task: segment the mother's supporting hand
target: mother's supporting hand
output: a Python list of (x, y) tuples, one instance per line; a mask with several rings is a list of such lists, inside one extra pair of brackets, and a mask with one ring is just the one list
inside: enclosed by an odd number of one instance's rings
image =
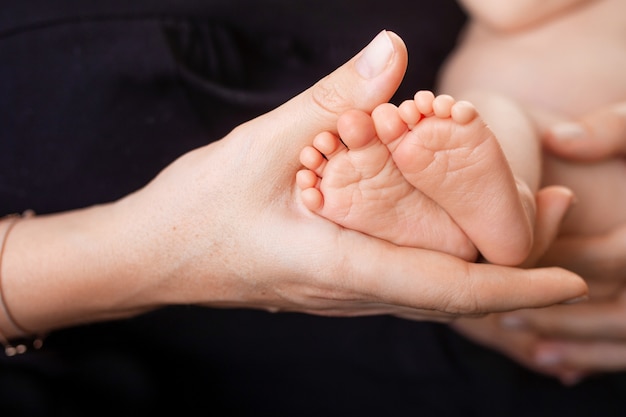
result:
[(390, 314), (417, 319), (450, 319), (456, 316), (552, 305), (585, 295), (588, 288), (580, 277), (561, 268), (548, 268), (529, 270), (470, 263), (432, 251), (401, 247), (346, 229), (310, 213), (298, 200), (295, 183), (299, 152), (318, 132), (335, 129), (338, 115), (351, 107), (371, 112), (374, 107), (390, 99), (403, 78), (408, 56), (403, 41), (394, 33), (382, 32), (363, 52), (306, 91), (271, 112), (238, 127), (220, 141), (185, 154), (161, 172), (149, 185), (117, 202), (56, 215), (38, 217), (17, 223), (7, 243), (2, 268), (5, 300), (23, 328), (36, 332), (91, 321), (126, 317), (169, 304), (198, 304), (215, 307), (238, 307), (344, 316)]
[[(536, 310), (525, 310), (502, 315), (494, 315), (481, 319), (462, 319), (452, 324), (458, 331), (474, 341), (497, 350), (531, 369), (559, 378), (563, 383), (570, 384), (576, 382), (590, 374), (626, 370), (626, 224), (614, 228), (610, 232), (593, 236), (568, 236), (559, 238), (541, 260), (540, 266), (557, 265), (577, 273), (587, 279), (591, 299), (584, 303), (568, 306), (559, 306)], [(550, 151), (564, 158), (579, 161), (593, 161), (626, 156), (626, 103), (606, 107), (590, 114), (577, 121), (556, 125), (548, 131), (545, 144)]]

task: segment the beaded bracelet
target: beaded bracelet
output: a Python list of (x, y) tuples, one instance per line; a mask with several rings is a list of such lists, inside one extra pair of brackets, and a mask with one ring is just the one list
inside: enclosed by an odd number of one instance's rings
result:
[[(10, 233), (13, 228), (22, 218), (26, 218), (34, 216), (34, 211), (28, 210), (21, 215), (13, 214), (0, 219), (0, 224), (7, 221), (8, 225), (4, 228), (4, 232), (0, 239), (0, 305), (1, 309), (0, 312), (4, 314), (8, 322), (12, 325), (14, 329), (25, 335), (32, 334), (30, 332), (19, 325), (10, 311), (4, 297), (2, 282), (2, 261), (7, 240)], [(43, 342), (43, 336), (39, 336), (17, 339), (11, 342), (3, 335), (2, 329), (0, 329), (0, 342), (3, 345), (6, 356), (13, 356), (25, 353), (28, 349), (29, 345), (36, 349), (42, 348)]]

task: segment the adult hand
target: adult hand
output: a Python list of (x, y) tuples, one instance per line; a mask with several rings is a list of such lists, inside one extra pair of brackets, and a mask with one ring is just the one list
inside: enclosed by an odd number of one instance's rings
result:
[(536, 372), (557, 378), (565, 385), (575, 384), (590, 374), (614, 371), (623, 371), (626, 367), (626, 327), (623, 322), (626, 312), (626, 293), (623, 289), (610, 301), (591, 301), (569, 306), (555, 306), (538, 310), (523, 310), (507, 314), (495, 314), (482, 318), (462, 318), (452, 323), (453, 328), (469, 339), (484, 346), (495, 350)]
[(341, 227), (307, 211), (299, 200), (295, 182), (299, 152), (321, 130), (334, 130), (339, 113), (354, 107), (368, 112), (391, 97), (406, 70), (407, 54), (403, 41), (393, 33), (383, 32), (361, 53), (308, 90), (271, 112), (236, 128), (222, 140), (182, 156), (143, 189), (115, 203), (59, 215), (38, 217), (17, 223), (8, 241), (3, 264), (4, 294), (14, 316), (26, 330), (44, 330), (85, 321), (124, 317), (168, 304), (200, 304), (215, 307), (245, 307), (341, 316), (392, 314), (418, 319), (449, 319), (455, 316), (551, 305), (585, 295), (587, 287), (579, 276), (559, 268), (528, 270), (468, 263), (442, 253), (397, 246)]
[[(463, 317), (452, 322), (451, 327), (470, 340), (501, 353), (523, 365), (538, 372), (558, 377), (564, 370), (559, 367), (554, 367), (542, 365), (536, 362), (535, 354), (536, 348), (541, 341), (542, 336), (533, 330), (518, 325), (522, 319), (517, 319), (528, 310), (520, 310), (510, 314), (516, 315), (492, 314), (481, 318)], [(547, 187), (540, 190), (536, 196), (537, 208), (537, 220), (535, 226), (535, 244), (531, 255), (524, 265), (529, 266), (535, 265), (553, 243), (558, 234), (560, 223), (564, 214), (569, 206), (564, 199), (555, 199), (556, 194), (573, 196), (569, 190), (558, 187)], [(540, 309), (541, 313), (549, 309)], [(566, 306), (557, 306), (553, 308), (561, 308)]]
[(626, 272), (626, 224), (604, 235), (588, 237), (571, 237), (559, 239), (543, 260), (541, 264), (557, 264), (577, 272), (586, 277), (590, 290), (590, 298), (588, 302), (573, 306), (518, 312), (503, 317), (504, 323), (528, 333), (534, 334), (537, 338), (530, 352), (535, 363), (544, 367), (549, 372), (569, 383), (579, 380), (585, 376), (594, 373), (626, 370)]
[[(558, 306), (545, 309), (520, 311), (513, 313), (493, 316), (479, 320), (460, 320), (453, 325), (459, 332), (479, 343), (497, 350), (536, 371), (557, 377), (565, 384), (572, 384), (593, 373), (626, 370), (626, 272), (626, 225), (622, 225), (605, 234), (592, 236), (568, 236), (559, 238), (541, 260), (539, 265), (557, 265), (576, 272), (586, 278), (590, 292), (590, 300), (585, 303), (569, 306)], [(570, 123), (554, 126), (546, 141), (552, 151), (562, 156), (580, 160), (597, 160), (603, 158), (622, 157), (626, 148), (626, 104), (608, 107), (583, 118), (577, 123)]]
[[(626, 370), (626, 225), (622, 225), (605, 234), (593, 236), (569, 236), (560, 238), (542, 260), (540, 265), (557, 265), (576, 272), (585, 278), (589, 284), (591, 300), (586, 303), (565, 308), (553, 308), (536, 311), (526, 311), (503, 317), (504, 322), (522, 328), (538, 337), (531, 351), (533, 360), (565, 382), (576, 381), (589, 374), (610, 371)], [(592, 161), (626, 156), (626, 103), (620, 103), (595, 111), (575, 122), (556, 125), (547, 132), (546, 143), (551, 151), (563, 157), (583, 161)]]
[[(567, 306), (557, 306), (536, 310), (521, 310), (513, 313), (492, 315), (482, 319), (461, 319), (453, 324), (454, 328), (467, 337), (478, 343), (496, 350), (525, 366), (538, 372), (558, 378), (565, 384), (569, 385), (577, 382), (591, 374), (626, 370), (626, 282), (614, 282), (611, 296), (606, 296), (607, 282), (600, 280), (589, 279), (591, 298), (588, 302)], [(626, 227), (620, 231), (622, 239), (626, 238)], [(593, 296), (595, 290), (605, 295)]]

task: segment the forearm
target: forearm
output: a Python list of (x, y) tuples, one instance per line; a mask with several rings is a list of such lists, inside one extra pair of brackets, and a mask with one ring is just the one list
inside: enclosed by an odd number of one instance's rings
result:
[[(5, 304), (18, 326), (31, 333), (35, 333), (75, 324), (128, 316), (146, 311), (158, 303), (146, 293), (145, 271), (139, 273), (136, 255), (125, 243), (124, 221), (120, 221), (115, 205), (109, 204), (65, 213), (24, 219), (15, 224), (7, 238), (2, 261), (2, 286)], [(5, 337), (10, 338), (23, 335), (2, 315), (0, 325)]]

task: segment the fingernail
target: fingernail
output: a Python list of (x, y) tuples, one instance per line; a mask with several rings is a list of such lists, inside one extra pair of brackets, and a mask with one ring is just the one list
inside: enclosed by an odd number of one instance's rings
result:
[(550, 128), (550, 132), (552, 136), (556, 139), (565, 141), (574, 140), (580, 139), (584, 137), (585, 131), (580, 124), (573, 123), (562, 123), (554, 126)]
[(388, 65), (394, 52), (393, 44), (386, 31), (382, 31), (376, 36), (362, 52), (355, 62), (355, 66), (358, 73), (363, 77), (367, 79), (371, 79), (381, 74)]
[(522, 317), (516, 316), (505, 316), (501, 318), (500, 323), (503, 327), (511, 329), (520, 329), (525, 327), (526, 325), (526, 319), (525, 321)]

